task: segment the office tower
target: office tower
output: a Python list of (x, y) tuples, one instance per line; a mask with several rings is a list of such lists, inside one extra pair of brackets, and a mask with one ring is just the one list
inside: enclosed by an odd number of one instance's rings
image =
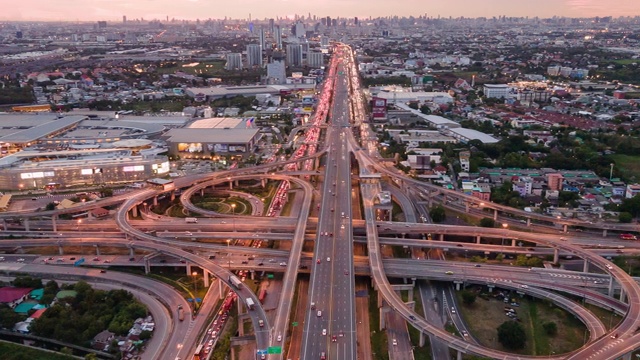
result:
[(277, 49), (282, 49), (282, 33), (281, 29), (279, 25), (276, 25), (275, 30), (275, 38)]
[(127, 19), (126, 15), (123, 15), (122, 17), (123, 21), (123, 24), (126, 24), (127, 23)]
[(298, 44), (288, 44), (286, 48), (286, 54), (287, 64), (290, 66), (302, 66), (303, 52), (302, 45)]
[(326, 18), (326, 26), (330, 27), (331, 25), (331, 18), (332, 17), (328, 16)]
[(273, 18), (272, 18), (270, 19), (269, 20), (269, 27), (271, 34), (275, 34), (275, 22)]
[(97, 24), (98, 29), (102, 29), (107, 27), (107, 22), (105, 21), (98, 21)]
[(297, 22), (295, 25), (295, 33), (296, 37), (300, 38), (305, 37), (306, 33), (304, 24), (301, 22)]
[(242, 55), (239, 53), (230, 53), (226, 55), (226, 62), (225, 69), (227, 70), (231, 70), (242, 69)]
[(321, 45), (323, 47), (328, 47), (329, 45), (329, 37), (323, 35), (320, 39)]
[(356, 18), (355, 16), (354, 21), (355, 26), (358, 26), (359, 24), (359, 20), (357, 16)]
[(328, 25), (327, 24), (327, 20), (324, 16), (322, 19), (321, 17), (321, 24), (324, 26)]
[(247, 66), (250, 67), (257, 66), (261, 67), (263, 63), (262, 54), (262, 48), (260, 45), (256, 44), (250, 44), (246, 46), (247, 56)]

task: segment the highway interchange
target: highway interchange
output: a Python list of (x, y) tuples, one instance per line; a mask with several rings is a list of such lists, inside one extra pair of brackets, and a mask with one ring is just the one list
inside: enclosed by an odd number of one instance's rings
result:
[[(249, 312), (258, 349), (286, 345), (294, 290), (298, 273), (310, 271), (309, 303), (297, 305), (307, 308), (300, 354), (300, 359), (356, 359), (355, 275), (371, 276), (379, 295), (393, 312), (389, 328), (400, 329), (404, 321), (440, 344), (433, 349), (442, 356), (442, 344), (463, 353), (502, 359), (528, 359), (534, 356), (514, 355), (481, 346), (474, 340), (451, 335), (427, 313), (426, 318), (403, 302), (387, 277), (412, 278), (491, 285), (549, 299), (581, 319), (588, 328), (590, 341), (583, 347), (569, 354), (554, 354), (552, 359), (613, 359), (630, 356), (640, 342), (640, 288), (634, 279), (603, 257), (626, 253), (634, 253), (639, 249), (633, 244), (613, 245), (595, 250), (584, 247), (612, 241), (591, 234), (586, 240), (567, 233), (573, 226), (598, 231), (635, 231), (630, 225), (584, 223), (571, 219), (558, 219), (513, 209), (473, 198), (409, 178), (380, 162), (377, 145), (364, 122), (364, 106), (350, 48), (337, 44), (321, 98), (322, 105), (328, 108), (328, 125), (314, 124), (325, 129), (322, 148), (295, 159), (258, 166), (175, 179), (175, 188), (184, 189), (179, 199), (185, 208), (204, 217), (197, 225), (169, 219), (130, 220), (132, 212), (137, 212), (144, 202), (160, 195), (162, 190), (147, 188), (65, 210), (41, 211), (36, 214), (31, 210), (0, 214), (2, 221), (20, 218), (25, 229), (17, 229), (27, 238), (11, 240), (13, 246), (65, 245), (72, 244), (121, 246), (167, 256), (200, 267), (228, 285), (232, 270), (257, 270), (254, 264), (241, 264), (241, 256), (250, 254), (276, 260), (265, 264), (258, 270), (283, 271), (283, 288), (274, 317), (268, 317), (254, 293), (246, 286), (230, 287), (244, 303), (249, 297), (257, 305)], [(251, 217), (251, 223), (246, 222), (247, 217), (222, 215), (197, 208), (191, 201), (193, 194), (213, 186), (246, 179), (268, 179), (295, 184), (304, 194), (297, 217)], [(381, 245), (405, 245), (455, 251), (459, 246), (443, 239), (451, 235), (468, 237), (477, 243), (461, 243), (465, 250), (540, 254), (569, 255), (586, 260), (585, 269), (596, 267), (600, 272), (587, 274), (547, 269), (530, 270), (523, 268), (483, 265), (479, 267), (467, 264), (421, 259), (387, 259), (382, 256)], [(525, 231), (418, 223), (415, 216), (402, 223), (378, 222), (375, 213), (376, 199), (387, 179), (392, 179), (393, 190), (415, 195), (394, 197), (406, 206), (423, 206), (425, 201), (442, 203), (449, 208), (480, 216), (488, 212), (513, 225), (525, 220)], [(193, 321), (172, 322), (171, 337), (163, 332), (162, 341), (151, 354), (169, 358), (188, 359), (195, 345), (196, 337), (207, 325), (203, 317), (194, 317)], [(83, 233), (73, 232), (72, 225), (56, 218), (63, 213), (75, 213), (98, 207), (119, 204), (114, 225), (83, 224)], [(622, 322), (612, 331), (617, 337), (611, 338), (604, 325), (584, 307), (555, 293), (550, 289), (581, 296), (623, 315)], [(232, 238), (257, 238), (291, 242), (290, 251), (240, 247), (200, 242), (200, 239), (225, 239)], [(147, 291), (162, 299), (163, 308), (155, 305), (150, 308), (165, 320), (175, 315), (175, 308), (186, 301), (150, 284)], [(4, 273), (47, 273), (66, 272), (58, 266), (38, 264), (34, 262), (0, 266)], [(314, 187), (304, 178), (286, 174), (306, 169), (317, 159), (321, 159), (325, 167), (316, 175), (322, 178), (320, 195), (314, 199)], [(83, 276), (106, 282), (136, 283), (107, 273), (87, 269)], [(515, 239), (537, 245), (534, 249), (486, 243), (486, 239)], [(393, 356), (398, 359), (411, 358), (407, 339), (399, 339), (398, 349)], [(351, 218), (357, 191), (362, 197), (364, 220)], [(230, 252), (226, 264), (193, 252)], [(354, 244), (365, 241), (367, 248), (367, 257), (354, 256)], [(308, 220), (310, 209), (317, 203), (320, 207), (317, 221)], [(214, 299), (207, 299), (200, 312), (213, 312)], [(312, 253), (302, 252), (304, 242), (311, 240), (315, 245)], [(356, 170), (359, 183), (352, 187), (352, 170)], [(404, 236), (409, 238), (379, 237), (379, 233)], [(434, 240), (415, 239), (430, 233)], [(621, 300), (613, 298), (615, 291), (622, 291)], [(282, 359), (282, 354), (272, 354), (268, 359)], [(275, 267), (281, 260), (287, 263), (286, 267)], [(298, 168), (291, 170), (282, 167), (292, 164)], [(144, 262), (153, 263), (153, 259), (145, 257)]]

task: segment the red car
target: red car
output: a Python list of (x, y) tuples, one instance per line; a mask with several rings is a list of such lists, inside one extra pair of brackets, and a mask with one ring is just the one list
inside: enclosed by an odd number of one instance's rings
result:
[(317, 264), (320, 264), (321, 262), (321, 260), (319, 259), (317, 259)]

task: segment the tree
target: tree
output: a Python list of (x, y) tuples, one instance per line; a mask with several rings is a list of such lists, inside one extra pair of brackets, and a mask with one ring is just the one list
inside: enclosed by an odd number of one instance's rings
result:
[(13, 329), (14, 324), (24, 319), (22, 316), (16, 313), (12, 309), (5, 305), (0, 306), (0, 327), (8, 329)]
[(495, 221), (494, 219), (485, 217), (481, 219), (479, 224), (480, 224), (481, 227), (491, 228), (495, 227)]
[(620, 212), (618, 218), (619, 222), (624, 223), (631, 223), (633, 219), (633, 215), (631, 213), (627, 212)]
[(147, 340), (151, 338), (152, 336), (152, 332), (150, 331), (144, 330), (140, 333), (139, 338), (141, 340)]
[(461, 293), (462, 299), (464, 304), (468, 306), (472, 305), (475, 302), (476, 298), (476, 294), (473, 292), (466, 290), (465, 290)]
[(548, 335), (551, 336), (555, 336), (557, 333), (557, 324), (554, 322), (547, 322), (543, 324), (543, 328)]
[(497, 328), (498, 334), (498, 339), (501, 344), (506, 348), (512, 350), (522, 349), (526, 342), (526, 334), (521, 324), (517, 322), (513, 321), (506, 321)]
[(101, 190), (100, 188), (100, 193), (101, 197), (112, 197), (113, 195), (113, 189), (109, 188), (102, 188)]
[(98, 360), (98, 358), (96, 354), (92, 353), (89, 353), (85, 355), (84, 359), (87, 360)]
[(70, 348), (66, 347), (62, 347), (59, 351), (60, 353), (68, 355), (73, 355), (73, 350)]
[(437, 205), (431, 209), (429, 213), (431, 218), (434, 223), (439, 223), (443, 222), (446, 218), (445, 210), (443, 206)]
[(41, 279), (33, 278), (29, 276), (24, 276), (22, 277), (18, 277), (12, 281), (12, 285), (16, 287), (29, 288), (34, 288), (38, 289), (43, 287), (42, 281)]

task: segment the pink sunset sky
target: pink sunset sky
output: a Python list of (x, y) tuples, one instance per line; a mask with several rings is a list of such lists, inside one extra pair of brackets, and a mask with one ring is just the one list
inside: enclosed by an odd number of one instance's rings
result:
[(255, 19), (290, 16), (295, 14), (306, 15), (351, 17), (358, 16), (362, 18), (394, 15), (403, 16), (418, 16), (423, 15), (449, 17), (488, 17), (504, 15), (508, 16), (551, 17), (555, 15), (571, 17), (618, 16), (633, 16), (640, 15), (640, 0), (538, 0), (532, 1), (510, 0), (457, 0), (453, 1), (431, 0), (239, 0), (228, 1), (220, 0), (20, 0), (5, 6), (0, 14), (0, 20), (19, 21), (31, 20), (72, 21), (121, 20), (124, 14), (128, 19), (143, 18), (148, 20), (170, 18), (194, 20), (212, 18), (248, 18), (250, 14)]

